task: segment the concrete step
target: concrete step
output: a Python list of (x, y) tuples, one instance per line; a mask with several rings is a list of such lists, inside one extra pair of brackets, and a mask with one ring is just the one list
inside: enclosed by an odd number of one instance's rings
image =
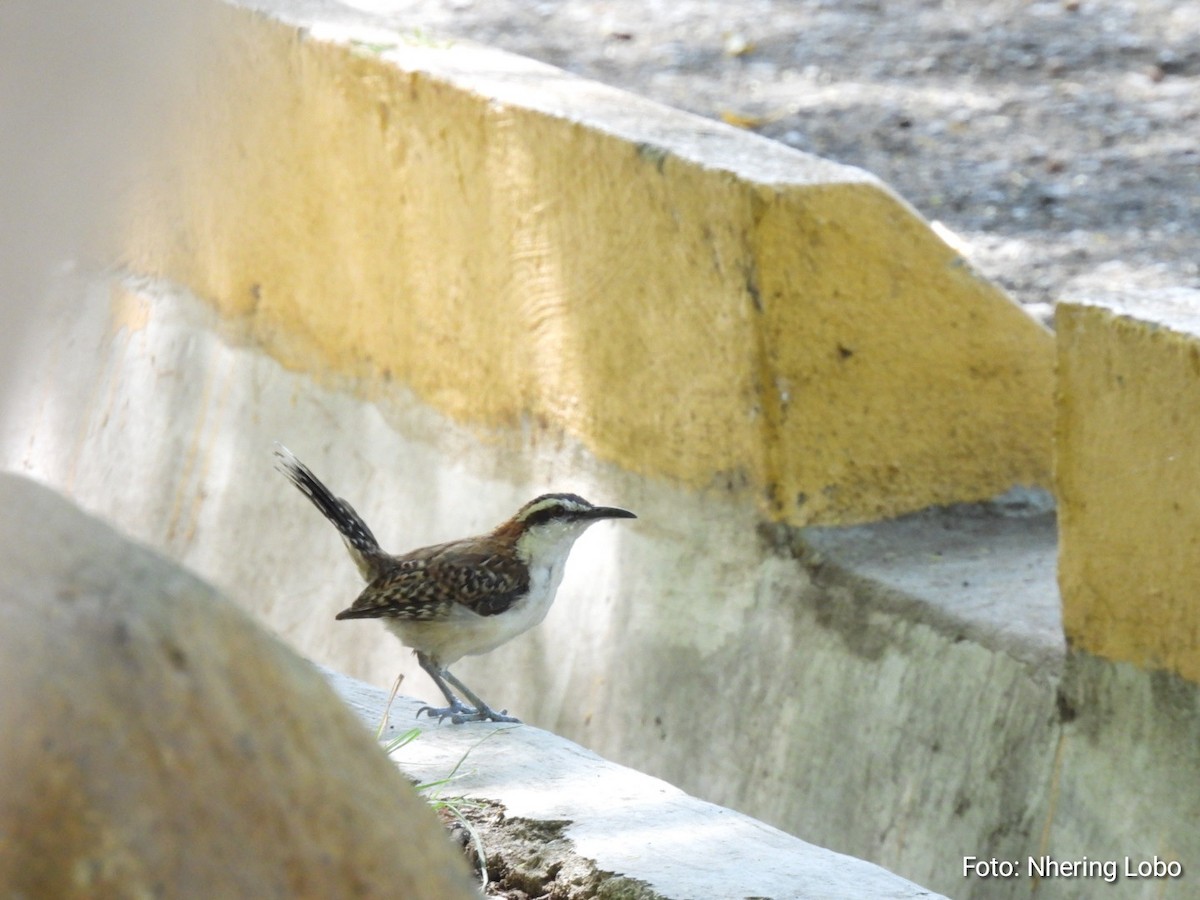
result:
[[(437, 793), (444, 798), (464, 798), (459, 808), (482, 829), (486, 847), (499, 856), (490, 863), (530, 896), (550, 895), (568, 897), (618, 896), (654, 900), (727, 900), (738, 896), (779, 900), (891, 900), (940, 897), (874, 864), (810, 844), (737, 812), (694, 798), (661, 780), (611, 762), (570, 741), (531, 725), (461, 724), (420, 724), (421, 734), (392, 754), (399, 768), (417, 783), (452, 777)], [(330, 684), (374, 732), (384, 719), (388, 692), (325, 669)], [(393, 703), (381, 738), (386, 741), (413, 728), (422, 701), (400, 696)]]

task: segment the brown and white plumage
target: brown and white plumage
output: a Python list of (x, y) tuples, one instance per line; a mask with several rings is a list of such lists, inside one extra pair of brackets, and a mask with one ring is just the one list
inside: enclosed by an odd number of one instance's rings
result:
[[(450, 705), (441, 709), (424, 708), (431, 716), (450, 717), (454, 722), (481, 720), (517, 721), (501, 713), (494, 712), (447, 670), (463, 656), (486, 653), (541, 622), (552, 604), (573, 542), (594, 522), (609, 518), (636, 518), (634, 514), (620, 508), (598, 507), (572, 493), (543, 494), (523, 506), (512, 518), (487, 534), (422, 548), (395, 557), (383, 551), (369, 528), (349, 503), (333, 495), (310, 470), (283, 446), (276, 445), (278, 467), (338, 529), (358, 569), (368, 584), (351, 606), (335, 615), (337, 619), (380, 618), (403, 643), (415, 650), (420, 664), (439, 686)], [(475, 705), (469, 708), (456, 697), (447, 680)]]

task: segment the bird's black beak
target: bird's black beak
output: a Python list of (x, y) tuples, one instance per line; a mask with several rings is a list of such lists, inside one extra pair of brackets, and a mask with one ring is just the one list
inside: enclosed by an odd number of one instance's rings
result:
[(612, 507), (597, 507), (587, 512), (586, 517), (592, 519), (607, 519), (624, 518), (635, 519), (638, 517), (633, 513), (624, 509)]

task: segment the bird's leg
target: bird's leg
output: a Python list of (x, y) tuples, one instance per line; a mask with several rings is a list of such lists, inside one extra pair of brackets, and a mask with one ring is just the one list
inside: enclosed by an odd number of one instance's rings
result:
[(429, 706), (423, 706), (415, 713), (418, 719), (422, 713), (427, 713), (430, 718), (443, 719), (450, 716), (453, 722), (465, 721), (464, 716), (477, 715), (477, 710), (467, 706), (453, 693), (442, 676), (443, 670), (436, 666), (428, 656), (418, 651), (416, 655), (420, 666), (431, 678), (445, 697), (449, 705), (443, 708), (437, 708)]
[(471, 703), (475, 704), (475, 709), (471, 714), (464, 717), (451, 719), (457, 723), (461, 721), (488, 721), (512, 723), (520, 723), (519, 719), (507, 715), (506, 709), (498, 713), (493, 710), (447, 669), (443, 669), (441, 673), (445, 679), (455, 686)]
[[(430, 718), (443, 719), (449, 717), (454, 724), (477, 721), (520, 722), (517, 718), (506, 715), (506, 710), (498, 713), (491, 709), (457, 678), (445, 668), (439, 667), (426, 655), (418, 651), (416, 655), (419, 663), (424, 671), (428, 674), (445, 696), (449, 705), (443, 708), (437, 708), (426, 706), (418, 710), (417, 717), (426, 712)], [(451, 689), (447, 681), (459, 690), (475, 707), (467, 706)]]

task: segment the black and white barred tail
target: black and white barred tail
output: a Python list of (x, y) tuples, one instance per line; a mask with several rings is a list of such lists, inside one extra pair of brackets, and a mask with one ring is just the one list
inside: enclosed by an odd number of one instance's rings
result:
[(276, 442), (274, 453), (277, 458), (276, 468), (294, 484), (340, 532), (354, 561), (365, 579), (372, 580), (379, 572), (379, 565), (386, 557), (372, 531), (346, 500), (336, 497), (289, 449)]

